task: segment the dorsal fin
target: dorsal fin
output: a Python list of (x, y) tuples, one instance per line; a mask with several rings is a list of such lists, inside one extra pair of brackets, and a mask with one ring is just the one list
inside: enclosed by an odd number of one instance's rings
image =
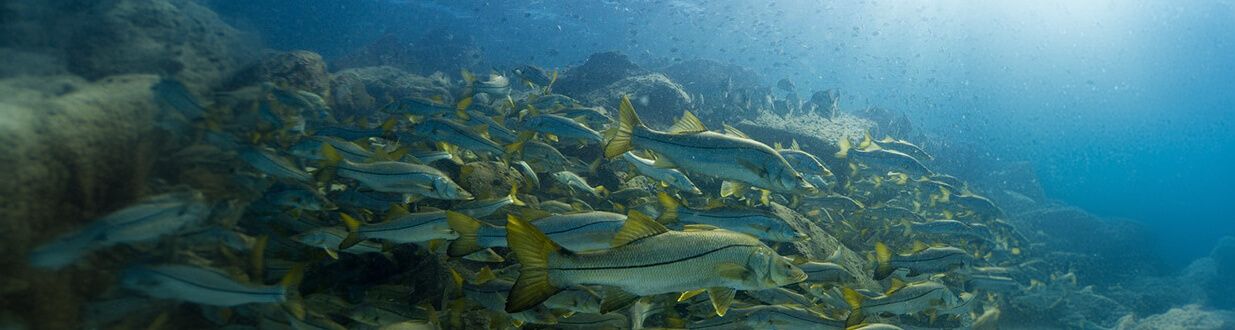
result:
[(773, 149), (776, 150), (782, 150), (784, 149), (783, 145), (779, 142), (775, 142), (773, 146)]
[(863, 150), (864, 150), (874, 145), (874, 142), (871, 137), (869, 130), (865, 131), (864, 130), (864, 135), (862, 141), (858, 144), (858, 149)]
[(668, 133), (675, 134), (690, 134), (703, 132), (708, 130), (706, 128), (698, 118), (689, 111), (684, 111), (683, 115), (673, 126), (669, 128)]
[(893, 138), (889, 136), (885, 136), (884, 138), (878, 141), (878, 142), (887, 143), (895, 142), (896, 140)]
[(727, 124), (724, 124), (723, 126), (725, 134), (746, 139), (751, 139), (748, 135), (734, 127)]
[(655, 221), (638, 211), (633, 210), (629, 212), (628, 217), (621, 229), (614, 237), (611, 246), (618, 247), (640, 239), (657, 235), (668, 232), (668, 229), (663, 225)]
[(792, 139), (791, 148), (793, 150), (799, 150), (800, 152), (801, 148), (800, 145), (796, 139)]

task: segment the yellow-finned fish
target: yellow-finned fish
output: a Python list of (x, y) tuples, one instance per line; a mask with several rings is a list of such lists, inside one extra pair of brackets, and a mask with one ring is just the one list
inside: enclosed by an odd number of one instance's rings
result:
[(613, 248), (585, 253), (571, 253), (563, 250), (534, 226), (517, 218), (509, 219), (507, 227), (509, 244), (522, 266), (519, 277), (507, 300), (506, 311), (517, 312), (534, 307), (566, 287), (582, 285), (604, 285), (615, 288), (606, 293), (602, 308), (603, 313), (623, 306), (640, 296), (693, 291), (706, 288), (712, 298), (713, 306), (719, 315), (724, 315), (737, 290), (760, 290), (801, 282), (807, 275), (754, 237), (725, 230), (687, 231), (672, 231), (637, 211), (631, 211), (623, 228), (613, 239)]

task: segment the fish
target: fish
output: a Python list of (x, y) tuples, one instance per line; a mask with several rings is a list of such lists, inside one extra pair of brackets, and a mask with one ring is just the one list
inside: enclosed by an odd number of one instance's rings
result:
[(690, 324), (688, 329), (846, 329), (846, 321), (830, 319), (802, 307), (783, 305), (759, 305), (734, 309), (728, 314), (723, 317), (706, 319)]
[(668, 132), (655, 131), (645, 126), (639, 119), (627, 97), (621, 99), (620, 118), (613, 135), (604, 145), (605, 158), (614, 158), (636, 147), (651, 150), (659, 155), (660, 167), (673, 167), (722, 179), (733, 183), (729, 192), (738, 191), (741, 186), (748, 185), (788, 194), (813, 194), (819, 191), (790, 166), (785, 159), (765, 144), (749, 139), (707, 131), (699, 119), (688, 111), (683, 116)]
[(523, 65), (511, 70), (515, 75), (524, 81), (531, 83), (537, 86), (548, 86), (553, 79), (552, 78), (556, 76), (556, 72), (552, 75), (542, 68), (531, 65)]
[(982, 274), (972, 274), (965, 277), (965, 288), (969, 290), (983, 290), (989, 292), (1000, 292), (1013, 293), (1020, 292), (1024, 286), (1012, 278), (1003, 276)]
[(194, 228), (205, 221), (210, 214), (211, 208), (207, 205), (201, 192), (192, 190), (155, 195), (91, 221), (86, 227), (64, 234), (49, 242), (34, 248), (29, 255), (29, 261), (32, 266), (47, 269), (59, 269), (74, 263), (83, 256), (94, 251), (120, 244), (129, 244), (147, 242)]
[(631, 320), (627, 316), (617, 313), (600, 314), (598, 313), (579, 313), (563, 318), (559, 318), (557, 323), (553, 325), (556, 329), (571, 329), (590, 330), (597, 329), (620, 330), (630, 328)]
[(263, 198), (271, 204), (287, 208), (309, 211), (315, 211), (332, 210), (338, 208), (330, 200), (316, 191), (309, 189), (309, 187), (285, 186), (283, 187), (273, 188), (267, 191)]
[[(280, 285), (266, 285), (242, 283), (234, 280), (229, 276), (218, 270), (185, 265), (167, 264), (165, 265), (135, 265), (125, 268), (121, 273), (121, 286), (127, 289), (137, 291), (154, 298), (177, 300), (212, 306), (236, 306), (248, 304), (281, 304), (290, 302), (293, 289), (301, 277), (300, 270), (288, 274)], [(298, 308), (303, 314), (303, 305)]]
[(478, 153), (501, 156), (507, 152), (504, 147), (489, 139), (489, 128), (485, 125), (480, 125), (469, 128), (449, 119), (439, 118), (431, 118), (415, 125), (410, 133), (415, 137), (403, 136), (403, 140), (413, 141), (418, 140), (416, 137), (427, 139), (436, 143), (445, 143)]
[(576, 106), (572, 107), (568, 107), (553, 111), (552, 114), (572, 119), (590, 126), (591, 127), (601, 127), (610, 124), (613, 120), (609, 117), (608, 112), (603, 106), (591, 107)]
[(283, 180), (300, 183), (310, 183), (313, 179), (311, 175), (302, 168), (291, 161), (277, 154), (277, 152), (263, 147), (245, 147), (239, 153), (240, 158), (257, 170), (267, 175)]
[(569, 170), (568, 167), (576, 163), (569, 159), (557, 149), (547, 144), (533, 140), (526, 140), (510, 144), (510, 150), (518, 150), (522, 159), (528, 163), (537, 173), (551, 173), (560, 171)]
[(328, 159), (322, 154), (323, 144), (329, 144), (345, 159), (355, 162), (364, 162), (377, 159), (374, 152), (352, 142), (346, 141), (336, 137), (324, 136), (314, 136), (300, 141), (289, 150), (290, 153), (300, 159), (317, 161), (322, 161)]
[(678, 200), (661, 191), (657, 197), (664, 209), (659, 220), (663, 223), (670, 223), (675, 221), (688, 224), (695, 224), (708, 225), (750, 235), (763, 240), (778, 242), (796, 242), (808, 240), (809, 236), (796, 230), (783, 219), (771, 212), (750, 208), (742, 208), (719, 206), (703, 210), (686, 207)]
[[(547, 216), (531, 221), (535, 227), (561, 247), (574, 252), (582, 252), (607, 249), (611, 247), (612, 238), (616, 235), (625, 223), (627, 216), (622, 214), (599, 211), (593, 211)], [(459, 234), (459, 238), (452, 241), (448, 247), (448, 255), (457, 257), (475, 252), (484, 248), (508, 247), (506, 227), (490, 225), (461, 214), (447, 217), (449, 227)]]
[(342, 249), (339, 248), (346, 238), (350, 236), (349, 231), (342, 227), (320, 227), (315, 229), (292, 236), (291, 240), (305, 245), (311, 247), (323, 249), (327, 254), (336, 259), (338, 258), (338, 252), (343, 252), (351, 254), (381, 253), (385, 250), (381, 245), (373, 242), (365, 241), (361, 241), (355, 244)]
[(663, 168), (654, 166), (654, 161), (638, 157), (632, 152), (627, 152), (623, 154), (624, 159), (634, 166), (639, 173), (649, 178), (660, 182), (662, 186), (671, 187), (695, 195), (700, 195), (703, 193), (699, 189), (686, 175), (675, 169)]
[(982, 225), (983, 230), (969, 225), (963, 222), (951, 219), (932, 219), (926, 222), (912, 222), (907, 219), (902, 222), (904, 236), (910, 236), (916, 233), (922, 234), (945, 235), (952, 235), (956, 236), (981, 239), (988, 242), (994, 239), (988, 228)]
[(808, 308), (814, 306), (812, 299), (788, 289), (781, 287), (767, 289), (750, 291), (744, 292), (748, 295), (768, 305), (796, 305)]
[(895, 315), (912, 314), (930, 309), (956, 305), (959, 299), (945, 286), (939, 282), (929, 281), (924, 281), (905, 284), (900, 284), (898, 279), (889, 291), (878, 297), (868, 297), (848, 288), (843, 289), (844, 296), (851, 309), (851, 319), (861, 320), (863, 315), (869, 315), (890, 314)]
[[(419, 98), (412, 97), (410, 98), (402, 98), (387, 104), (380, 109), (381, 112), (394, 115), (404, 115), (429, 118), (453, 114), (455, 114), (464, 119), (468, 117), (466, 113), (458, 109), (459, 105), (464, 105), (466, 104), (457, 104), (454, 106), (447, 104)], [(462, 103), (466, 101), (459, 101)]]
[[(504, 310), (517, 283), (505, 279), (497, 278), (477, 284), (464, 284), (462, 288), (463, 294), (469, 299), (490, 310), (499, 311)], [(554, 324), (558, 322), (558, 318), (551, 311), (543, 307), (533, 306), (517, 312), (510, 312), (510, 317), (520, 321), (536, 324)]]
[[(517, 218), (507, 219), (508, 242), (522, 268), (508, 299), (505, 311), (513, 313), (533, 308), (565, 287), (580, 285), (604, 285), (612, 287), (606, 294), (607, 306), (623, 306), (637, 296), (682, 292), (708, 288), (718, 315), (723, 316), (737, 290), (757, 290), (798, 283), (807, 278), (803, 272), (753, 237), (724, 230), (693, 231), (687, 232), (672, 231), (637, 211), (631, 211), (610, 249), (581, 253), (567, 253), (531, 224)], [(606, 313), (611, 308), (602, 308)]]
[(574, 173), (569, 171), (560, 171), (551, 174), (551, 177), (555, 179), (558, 183), (572, 191), (585, 192), (599, 198), (605, 190), (604, 186), (599, 186), (593, 187), (589, 185), (585, 179)]
[(852, 149), (850, 141), (846, 138), (841, 138), (838, 143), (839, 151), (835, 154), (836, 158), (845, 159), (850, 159), (879, 169), (888, 170), (900, 171), (916, 177), (933, 175), (933, 172), (918, 160), (909, 155), (893, 150), (882, 149), (877, 145), (872, 144), (863, 149)]
[(911, 156), (918, 159), (934, 160), (934, 157), (928, 153), (922, 148), (914, 144), (904, 140), (895, 139), (889, 136), (877, 141), (880, 147), (900, 152)]
[(547, 136), (550, 141), (566, 140), (577, 141), (584, 143), (600, 143), (603, 139), (600, 134), (583, 124), (570, 118), (551, 114), (540, 114), (525, 118), (520, 124), (521, 130), (536, 132)]
[(511, 90), (511, 84), (508, 78), (499, 74), (489, 74), (485, 80), (479, 80), (473, 75), (465, 70), (464, 73), (464, 79), (471, 89), (473, 93), (482, 93), (502, 97), (509, 95)]
[(505, 127), (502, 123), (499, 122), (494, 118), (501, 119), (501, 116), (491, 117), (478, 111), (468, 111), (470, 117), (465, 123), (471, 127), (483, 126), (487, 128), (487, 132), (493, 140), (505, 143), (512, 143), (517, 141), (518, 137), (517, 133)]
[(364, 240), (377, 239), (397, 244), (414, 243), (423, 243), (438, 239), (451, 240), (458, 238), (458, 234), (450, 228), (446, 220), (448, 211), (429, 211), (425, 212), (411, 213), (392, 216), (389, 220), (374, 224), (362, 224), (356, 219), (345, 213), (339, 214), (349, 233), (337, 246), (341, 249), (346, 249)]
[(376, 191), (383, 192), (410, 194), (438, 199), (451, 200), (473, 200), (473, 195), (462, 188), (448, 176), (435, 168), (420, 164), (416, 164), (393, 161), (383, 161), (368, 163), (356, 163), (341, 158), (332, 148), (327, 146), (323, 148), (328, 158), (327, 167), (333, 168), (339, 176), (355, 180), (367, 187)]
[(808, 275), (807, 282), (818, 283), (847, 283), (856, 280), (855, 276), (842, 266), (829, 262), (805, 261), (805, 262), (795, 264), (804, 271)]
[(522, 176), (526, 180), (528, 188), (539, 188), (541, 183), (540, 182), (540, 178), (528, 163), (521, 160), (511, 163), (511, 167), (516, 169)]
[(903, 268), (909, 270), (909, 276), (917, 276), (918, 274), (946, 272), (972, 263), (972, 256), (965, 251), (954, 247), (928, 247), (919, 243), (912, 253), (906, 255), (894, 254), (882, 243), (877, 243), (875, 248), (877, 265), (874, 276), (876, 280), (881, 280), (889, 276), (894, 270)]
[(522, 206), (527, 205), (517, 198), (517, 186), (514, 186), (508, 195), (498, 198), (494, 198), (468, 201), (455, 206), (453, 210), (464, 214), (474, 218), (486, 217), (509, 205)]

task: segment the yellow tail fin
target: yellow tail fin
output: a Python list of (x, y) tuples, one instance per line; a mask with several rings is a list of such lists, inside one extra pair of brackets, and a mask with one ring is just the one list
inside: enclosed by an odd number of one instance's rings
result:
[(681, 202), (675, 198), (662, 191), (658, 195), (659, 200), (664, 209), (658, 219), (659, 222), (664, 223), (670, 223), (677, 220), (679, 207), (681, 206)]
[(447, 255), (451, 257), (460, 257), (465, 256), (480, 250), (483, 248), (479, 243), (477, 232), (482, 228), (482, 223), (471, 217), (455, 211), (446, 211), (446, 217), (447, 223), (451, 229), (458, 233), (459, 237), (451, 242), (448, 247)]
[(507, 224), (508, 244), (521, 265), (520, 274), (509, 294), (505, 308), (508, 313), (515, 313), (535, 307), (561, 290), (549, 282), (548, 264), (549, 256), (560, 250), (559, 246), (553, 242), (544, 234), (532, 225), (525, 221), (509, 215)]
[(633, 149), (631, 145), (631, 140), (634, 129), (643, 125), (635, 112), (631, 103), (628, 97), (624, 95), (621, 99), (619, 114), (619, 122), (617, 123), (614, 136), (605, 143), (604, 149), (606, 158), (613, 158)]
[(878, 242), (875, 247), (877, 266), (875, 270), (874, 279), (881, 280), (889, 276), (894, 270), (890, 263), (891, 257), (891, 251), (884, 243)]
[(843, 137), (838, 140), (838, 146), (839, 150), (833, 155), (837, 158), (843, 159), (847, 157), (848, 152), (851, 147), (850, 141), (845, 137)]
[(338, 249), (340, 250), (344, 250), (364, 240), (364, 238), (357, 232), (360, 226), (360, 222), (349, 215), (345, 213), (340, 213), (340, 217), (348, 230), (348, 236), (339, 244)]

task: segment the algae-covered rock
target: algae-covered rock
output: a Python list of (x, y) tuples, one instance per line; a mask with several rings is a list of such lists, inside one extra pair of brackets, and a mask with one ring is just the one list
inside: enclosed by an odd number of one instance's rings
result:
[(310, 51), (299, 50), (288, 52), (281, 52), (265, 54), (260, 60), (249, 67), (232, 79), (233, 85), (242, 86), (260, 81), (265, 82), (271, 82), (281, 87), (297, 89), (314, 93), (324, 97), (329, 93), (330, 83), (330, 76), (327, 71), (325, 62), (319, 54)]
[(172, 76), (184, 83), (191, 89), (200, 93), (223, 82), (241, 68), (252, 54), (253, 39), (225, 23), (212, 11), (192, 1), (184, 0), (113, 0), (95, 2), (76, 8), (81, 10), (79, 21), (67, 48), (71, 56), (67, 58), (70, 71), (88, 79), (97, 79), (115, 74), (148, 73)]
[(665, 128), (672, 125), (674, 119), (681, 116), (682, 112), (691, 107), (691, 97), (677, 84), (672, 81), (665, 75), (657, 73), (652, 73), (625, 78), (584, 95), (581, 99), (587, 103), (603, 105), (613, 109), (619, 108), (620, 99), (623, 95), (629, 96), (642, 121), (649, 126), (655, 128)]
[(834, 237), (816, 224), (816, 222), (789, 208), (776, 203), (771, 203), (771, 211), (789, 223), (795, 230), (809, 235), (810, 239), (793, 243), (794, 247), (805, 257), (815, 260), (826, 260), (842, 266), (857, 278), (857, 283), (853, 283), (855, 288), (862, 288), (876, 290), (882, 288), (871, 277), (872, 272), (866, 267), (867, 261), (844, 245)]
[(585, 63), (561, 73), (558, 80), (554, 85), (554, 90), (559, 93), (570, 96), (579, 97), (610, 85), (620, 80), (633, 76), (647, 73), (647, 71), (632, 62), (626, 55), (616, 52), (603, 52), (591, 55)]
[(82, 223), (123, 206), (141, 194), (154, 162), (151, 127), (154, 110), (150, 87), (158, 78), (152, 75), (129, 75), (104, 78), (92, 84), (72, 76), (12, 78), (0, 81), (0, 116), (0, 160), (0, 178), (5, 184), (0, 186), (0, 227), (6, 238), (0, 242), (0, 277), (7, 282), (21, 282), (27, 285), (5, 290), (0, 297), (0, 309), (21, 311), (20, 315), (30, 322), (46, 328), (73, 328), (82, 294), (110, 285), (110, 278), (95, 271), (88, 273), (35, 271), (27, 267), (26, 256), (31, 248), (57, 235), (77, 227)]
[(1140, 330), (1209, 329), (1229, 329), (1235, 326), (1235, 313), (1221, 310), (1208, 310), (1196, 305), (1188, 305), (1181, 308), (1173, 308), (1165, 313), (1149, 316), (1139, 322), (1132, 329)]
[(401, 98), (439, 99), (445, 103), (454, 103), (449, 81), (443, 75), (423, 76), (408, 73), (395, 67), (384, 66), (345, 69), (332, 75), (330, 89), (330, 99), (337, 118), (344, 118), (355, 115), (364, 116), (372, 113), (385, 104)]

